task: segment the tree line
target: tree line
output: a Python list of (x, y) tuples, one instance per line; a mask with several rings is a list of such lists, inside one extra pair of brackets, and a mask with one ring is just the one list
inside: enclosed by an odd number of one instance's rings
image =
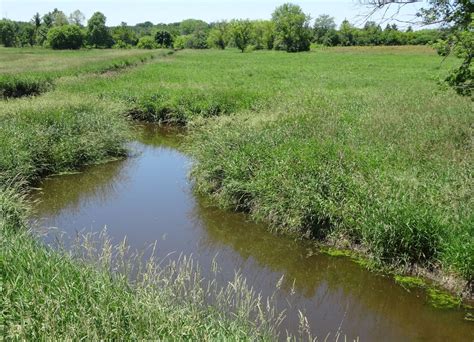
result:
[(414, 31), (411, 27), (401, 31), (394, 23), (383, 28), (375, 22), (368, 21), (363, 28), (357, 28), (345, 19), (338, 28), (333, 18), (327, 15), (320, 15), (313, 22), (298, 5), (284, 4), (273, 12), (271, 20), (236, 20), (208, 23), (201, 20), (191, 19), (169, 24), (154, 24), (148, 21), (131, 26), (123, 22), (119, 26), (106, 27), (106, 16), (99, 12), (94, 13), (88, 21), (78, 9), (68, 16), (63, 12), (57, 9), (43, 15), (35, 14), (30, 22), (21, 22), (4, 19), (0, 21), (0, 43), (7, 47), (41, 46), (56, 49), (78, 49), (82, 47), (103, 48), (129, 48), (134, 47), (150, 49), (163, 47), (181, 49), (187, 48), (198, 49), (236, 47), (242, 51), (266, 49), (284, 50), (289, 52), (308, 51), (312, 43), (327, 46), (364, 46), (387, 45), (426, 45), (446, 37), (446, 33), (442, 30), (435, 29)]

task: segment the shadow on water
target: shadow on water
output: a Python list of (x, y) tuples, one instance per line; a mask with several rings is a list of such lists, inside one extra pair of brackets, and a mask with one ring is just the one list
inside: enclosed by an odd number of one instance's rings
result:
[(264, 226), (247, 221), (246, 215), (223, 211), (207, 205), (206, 201), (194, 195), (187, 176), (191, 160), (178, 150), (182, 131), (144, 124), (138, 129), (139, 137), (131, 146), (132, 158), (88, 168), (82, 173), (49, 178), (43, 182), (42, 189), (32, 196), (38, 199), (34, 219), (41, 227), (58, 227), (70, 237), (78, 230), (99, 231), (107, 225), (109, 235), (118, 243), (125, 235), (133, 248), (141, 249), (158, 240), (158, 256), (165, 256), (172, 252), (192, 254), (207, 273), (212, 261), (215, 257), (222, 271), (220, 282), (227, 282), (238, 269), (256, 290), (267, 296), (272, 294), (279, 279), (284, 276), (281, 290), (276, 293), (280, 308), (286, 308), (288, 318), (282, 327), (294, 332), (297, 327), (297, 313), (299, 309), (305, 313), (315, 334), (324, 338), (329, 332), (333, 336), (338, 331), (349, 338), (376, 341), (424, 340), (437, 341), (468, 341), (474, 339), (473, 324), (463, 320), (462, 310), (439, 311), (427, 305), (423, 293), (416, 290), (408, 292), (389, 279), (369, 272), (347, 259), (330, 257), (313, 252), (311, 245), (270, 234)]

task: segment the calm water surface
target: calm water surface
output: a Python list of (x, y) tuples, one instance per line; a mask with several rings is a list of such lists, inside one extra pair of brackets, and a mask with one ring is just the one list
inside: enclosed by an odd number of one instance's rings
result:
[[(34, 196), (40, 200), (36, 207), (35, 219), (41, 227), (56, 227), (71, 237), (78, 231), (101, 231), (106, 226), (109, 234), (117, 243), (126, 236), (132, 248), (141, 249), (158, 240), (158, 255), (165, 256), (172, 252), (192, 254), (204, 269), (208, 269), (214, 257), (223, 271), (222, 281), (232, 279), (235, 271), (239, 269), (253, 287), (265, 295), (273, 294), (277, 281), (284, 275), (284, 283), (277, 297), (278, 302), (287, 308), (287, 319), (281, 328), (296, 332), (298, 310), (305, 311), (315, 335), (323, 338), (339, 331), (349, 339), (359, 338), (364, 341), (474, 341), (474, 324), (463, 320), (465, 312), (458, 310), (440, 311), (427, 305), (424, 294), (417, 290), (409, 292), (387, 278), (369, 272), (347, 259), (316, 255), (309, 245), (267, 233), (264, 226), (249, 222), (245, 216), (212, 208), (193, 194), (188, 177), (190, 159), (175, 148), (180, 144), (176, 132), (145, 124), (140, 130), (140, 137), (131, 147), (135, 155), (125, 160), (92, 167), (79, 174), (59, 176), (45, 180), (40, 189)], [(296, 292), (290, 295), (294, 283)]]

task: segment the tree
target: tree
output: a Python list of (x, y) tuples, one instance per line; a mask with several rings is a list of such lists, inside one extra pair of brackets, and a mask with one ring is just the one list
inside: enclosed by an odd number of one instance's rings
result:
[(84, 22), (85, 22), (85, 17), (83, 13), (79, 10), (76, 10), (70, 14), (68, 19), (70, 24), (76, 25), (80, 27), (82, 27)]
[(143, 36), (145, 37), (141, 37), (138, 42), (137, 47), (143, 49), (153, 49), (157, 48), (157, 46), (156, 42), (153, 37), (149, 36)]
[(155, 40), (157, 44), (161, 47), (170, 48), (173, 46), (173, 38), (171, 34), (168, 31), (164, 30), (159, 30), (161, 31), (157, 31), (155, 35)]
[(53, 25), (55, 26), (59, 26), (68, 25), (69, 23), (67, 18), (65, 14), (61, 11), (55, 8), (51, 14), (53, 21)]
[(256, 49), (269, 49), (269, 50), (273, 49), (275, 37), (274, 23), (272, 21), (264, 20), (258, 20), (253, 22), (253, 32), (252, 43)]
[(308, 51), (310, 47), (311, 32), (309, 26), (310, 17), (303, 13), (302, 9), (297, 5), (287, 3), (277, 8), (272, 15), (272, 20), (275, 25), (275, 32), (277, 47), (288, 52)]
[(109, 48), (113, 45), (113, 41), (108, 29), (105, 24), (107, 18), (100, 12), (95, 12), (92, 16), (88, 21), (87, 28), (87, 39), (89, 44), (94, 47), (99, 48)]
[(235, 46), (241, 50), (243, 53), (250, 44), (252, 37), (252, 25), (251, 21), (247, 20), (233, 20), (230, 25), (230, 33)]
[(207, 32), (203, 31), (197, 31), (191, 35), (187, 35), (188, 39), (187, 40), (186, 46), (187, 48), (198, 49), (207, 49), (208, 47), (207, 43), (208, 35), (207, 37)]
[(35, 27), (32, 23), (26, 22), (28, 23), (22, 22), (18, 24), (18, 27), (17, 44), (22, 47), (25, 46), (31, 46), (35, 45)]
[(13, 21), (4, 19), (6, 20), (0, 20), (0, 42), (6, 47), (12, 47), (16, 46), (17, 42), (17, 26)]
[(47, 37), (48, 44), (54, 49), (79, 49), (83, 46), (84, 40), (83, 34), (79, 26), (75, 25), (64, 25), (60, 26), (54, 27), (49, 30)]
[(52, 13), (50, 12), (43, 15), (42, 19), (45, 26), (48, 28), (52, 27), (54, 23), (54, 18)]
[(346, 18), (341, 24), (339, 32), (340, 38), (340, 44), (344, 46), (349, 46), (354, 45), (354, 28), (349, 22)]
[(322, 43), (323, 38), (327, 35), (329, 31), (334, 30), (336, 29), (336, 25), (333, 17), (332, 17), (328, 15), (325, 14), (318, 16), (315, 20), (313, 31), (314, 29), (314, 40), (319, 43)]
[(177, 37), (174, 42), (174, 48), (177, 49), (183, 49), (187, 48), (188, 41), (190, 37), (190, 35), (181, 35)]
[(125, 48), (133, 46), (137, 44), (138, 40), (138, 39), (135, 33), (127, 25), (127, 23), (123, 22), (122, 22), (120, 26), (114, 27), (112, 30), (112, 37), (115, 44), (115, 47)]
[(41, 17), (39, 13), (38, 12), (33, 16), (32, 20), (31, 20), (35, 27), (35, 30), (38, 30), (41, 25)]
[[(439, 25), (449, 32), (448, 36), (438, 42), (438, 46), (443, 46), (439, 52), (443, 54), (455, 54), (463, 59), (461, 65), (450, 73), (446, 79), (447, 83), (453, 87), (461, 95), (471, 96), (474, 86), (474, 71), (472, 67), (472, 61), (474, 54), (473, 42), (474, 40), (474, 1), (470, 0), (431, 0), (427, 3), (427, 7), (421, 8), (416, 14), (422, 21), (421, 23), (426, 25), (435, 24)], [(395, 4), (402, 6), (415, 1), (411, 0), (396, 0), (391, 1), (383, 0), (369, 0), (367, 3), (373, 7), (373, 12)]]
[(212, 29), (211, 29), (208, 35), (208, 39), (207, 42), (209, 47), (211, 47), (218, 48), (223, 50), (227, 46), (229, 33), (228, 32), (228, 24), (225, 22), (220, 22), (212, 24)]
[(180, 34), (183, 35), (188, 35), (203, 31), (207, 31), (209, 29), (209, 25), (205, 22), (201, 20), (193, 19), (186, 19), (181, 22), (179, 26)]

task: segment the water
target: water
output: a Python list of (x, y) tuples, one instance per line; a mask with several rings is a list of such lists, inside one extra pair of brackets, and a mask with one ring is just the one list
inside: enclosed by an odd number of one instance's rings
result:
[(187, 177), (190, 165), (190, 159), (178, 150), (179, 139), (176, 132), (146, 124), (140, 130), (141, 136), (131, 147), (135, 155), (128, 159), (91, 167), (81, 173), (55, 177), (45, 180), (35, 196), (41, 200), (36, 206), (35, 219), (41, 227), (56, 227), (70, 237), (78, 231), (100, 231), (106, 226), (109, 234), (117, 243), (126, 236), (132, 248), (141, 249), (158, 240), (158, 254), (172, 258), (180, 253), (192, 254), (206, 270), (215, 256), (223, 273), (221, 281), (230, 280), (238, 269), (253, 287), (265, 295), (272, 294), (279, 279), (284, 275), (283, 285), (277, 296), (278, 303), (287, 307), (287, 319), (281, 328), (296, 332), (298, 310), (304, 311), (315, 334), (323, 340), (329, 333), (333, 337), (338, 331), (349, 339), (376, 341), (474, 341), (474, 324), (463, 320), (465, 312), (461, 310), (438, 310), (428, 306), (423, 291), (415, 290), (407, 291), (388, 278), (369, 272), (345, 258), (335, 258), (315, 253), (312, 245), (269, 234), (264, 226), (249, 222), (246, 216), (212, 208), (191, 192), (192, 185)]

